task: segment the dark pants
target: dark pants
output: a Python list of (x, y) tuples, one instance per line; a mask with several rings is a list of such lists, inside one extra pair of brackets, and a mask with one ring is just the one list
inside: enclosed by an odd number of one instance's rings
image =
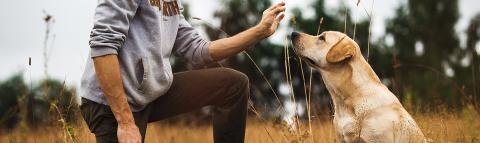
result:
[[(213, 133), (215, 143), (239, 143), (244, 142), (247, 108), (247, 102), (249, 94), (249, 86), (248, 77), (242, 73), (231, 69), (223, 68), (208, 69), (196, 70), (174, 74), (174, 79), (171, 87), (168, 92), (151, 103), (142, 111), (133, 113), (136, 124), (140, 130), (143, 139), (145, 136), (147, 123), (154, 122), (197, 109), (209, 105), (213, 105)], [(81, 112), (91, 132), (95, 134), (98, 143), (104, 143), (117, 142), (117, 123), (109, 107), (86, 99), (82, 99)]]

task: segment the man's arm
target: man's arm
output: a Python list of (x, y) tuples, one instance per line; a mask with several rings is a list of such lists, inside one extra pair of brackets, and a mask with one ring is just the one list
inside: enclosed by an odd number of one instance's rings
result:
[(117, 136), (119, 142), (136, 143), (141, 143), (141, 136), (138, 128), (135, 124), (133, 116), (127, 101), (127, 97), (124, 92), (119, 63), (117, 55), (113, 55), (108, 55), (96, 57), (93, 59), (94, 61), (96, 76), (100, 84), (101, 88), (118, 123)]
[(209, 47), (208, 47), (210, 55), (214, 61), (218, 61), (234, 55), (240, 52), (245, 50), (249, 47), (272, 35), (278, 27), (280, 21), (284, 18), (283, 14), (279, 15), (280, 13), (285, 11), (285, 3), (281, 2), (280, 4), (274, 5), (268, 9), (264, 11), (262, 19), (258, 25), (236, 35), (231, 37), (217, 40), (211, 42)]
[(95, 10), (94, 23), (90, 36), (91, 57), (93, 58), (94, 62), (97, 79), (111, 109), (118, 123), (117, 134), (118, 142), (123, 143), (141, 143), (141, 138), (140, 131), (136, 126), (125, 95), (119, 67), (119, 63), (116, 55), (124, 43), (132, 20), (142, 0), (98, 0), (98, 2)]

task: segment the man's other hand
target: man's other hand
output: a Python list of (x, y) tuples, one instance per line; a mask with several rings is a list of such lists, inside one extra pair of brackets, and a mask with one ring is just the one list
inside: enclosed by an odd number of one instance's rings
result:
[(272, 6), (264, 11), (263, 14), (262, 18), (259, 24), (257, 25), (262, 32), (263, 32), (265, 37), (268, 37), (272, 35), (277, 29), (281, 20), (283, 19), (285, 15), (280, 13), (284, 12), (286, 10), (285, 3), (286, 2), (282, 2)]
[(133, 123), (130, 123), (126, 124), (118, 124), (117, 135), (117, 136), (119, 143), (140, 143), (142, 142), (142, 138), (138, 127)]

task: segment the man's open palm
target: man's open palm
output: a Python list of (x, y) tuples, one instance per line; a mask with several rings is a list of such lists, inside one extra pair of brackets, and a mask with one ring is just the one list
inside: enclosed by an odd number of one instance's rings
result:
[(270, 36), (275, 32), (279, 25), (280, 21), (284, 18), (284, 14), (279, 14), (285, 11), (286, 7), (284, 2), (282, 2), (272, 6), (264, 11), (263, 14), (262, 18), (259, 24), (260, 27), (265, 30), (267, 37)]

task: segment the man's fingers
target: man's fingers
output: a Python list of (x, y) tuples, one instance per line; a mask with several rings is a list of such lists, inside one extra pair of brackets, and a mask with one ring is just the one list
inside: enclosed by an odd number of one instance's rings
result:
[(276, 18), (272, 26), (273, 26), (273, 28), (275, 31), (278, 27), (281, 21), (285, 16), (286, 15), (282, 14)]
[(137, 138), (139, 139), (135, 142), (139, 143), (143, 143), (142, 142), (141, 138)]
[(278, 15), (280, 13), (285, 11), (286, 9), (286, 7), (284, 6), (279, 6), (281, 7), (276, 7), (276, 8), (270, 11), (273, 15)]
[(265, 11), (269, 11), (272, 10), (278, 6), (276, 5), (272, 5), (272, 6), (265, 10)]
[(138, 132), (137, 138), (137, 142), (140, 143), (142, 143), (142, 137), (140, 133)]
[(274, 24), (279, 24), (284, 17), (285, 17), (285, 14), (282, 14), (280, 15), (275, 19)]
[(276, 18), (276, 20), (279, 24), (280, 23), (281, 19), (282, 21), (285, 16), (285, 14), (282, 14)]

